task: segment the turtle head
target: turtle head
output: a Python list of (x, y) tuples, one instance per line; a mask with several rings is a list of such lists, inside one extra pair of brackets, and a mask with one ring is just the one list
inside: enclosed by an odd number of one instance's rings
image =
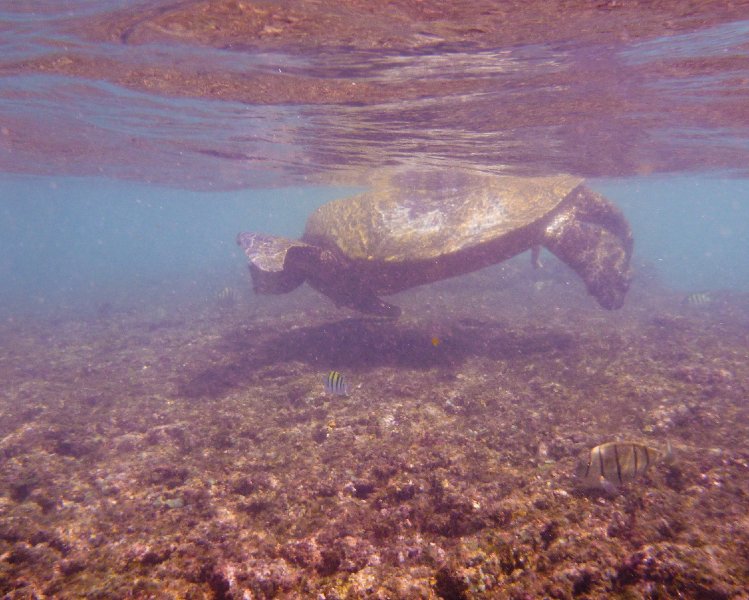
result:
[(603, 308), (616, 309), (622, 306), (631, 281), (630, 261), (633, 247), (633, 240), (630, 227), (620, 210), (600, 195), (581, 185), (574, 189), (551, 216), (545, 227), (543, 244), (559, 258), (575, 270), (584, 281), (590, 294), (594, 296)]

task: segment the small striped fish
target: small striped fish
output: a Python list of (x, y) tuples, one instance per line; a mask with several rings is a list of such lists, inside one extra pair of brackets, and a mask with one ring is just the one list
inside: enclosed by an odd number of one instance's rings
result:
[(646, 472), (649, 467), (660, 460), (671, 455), (671, 448), (669, 444), (665, 453), (657, 449), (635, 442), (609, 442), (594, 447), (585, 455), (578, 466), (576, 473), (584, 487), (601, 487), (608, 492), (615, 493), (618, 486), (633, 480), (638, 476)]
[(684, 299), (682, 303), (688, 306), (695, 307), (701, 307), (706, 306), (710, 304), (714, 301), (714, 296), (709, 292), (697, 292), (687, 295)]
[(327, 393), (335, 395), (348, 396), (348, 386), (343, 375), (337, 371), (331, 371), (323, 377), (324, 388)]
[(230, 307), (234, 306), (237, 299), (237, 295), (234, 289), (230, 287), (225, 287), (216, 294), (216, 298), (221, 306)]

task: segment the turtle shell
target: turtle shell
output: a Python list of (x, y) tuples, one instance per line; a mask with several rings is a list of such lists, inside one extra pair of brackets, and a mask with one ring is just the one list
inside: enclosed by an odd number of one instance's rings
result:
[(336, 248), (351, 260), (393, 263), (432, 260), (493, 241), (541, 219), (556, 207), (583, 179), (568, 175), (533, 177), (502, 176), (445, 171), (441, 172), (413, 172), (393, 176), (374, 185), (372, 190), (353, 197), (332, 201), (318, 208), (308, 219), (303, 240), (309, 243)]

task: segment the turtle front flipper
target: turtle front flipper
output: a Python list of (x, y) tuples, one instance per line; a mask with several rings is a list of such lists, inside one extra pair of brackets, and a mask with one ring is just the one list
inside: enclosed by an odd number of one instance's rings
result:
[(309, 265), (319, 261), (321, 249), (299, 241), (262, 234), (245, 232), (237, 235), (237, 243), (243, 250), (249, 261), (249, 267), (252, 278), (254, 292), (261, 294), (281, 294), (289, 292), (301, 285), (307, 278)]
[(543, 245), (577, 272), (584, 281), (590, 294), (594, 296), (603, 308), (616, 309), (622, 306), (631, 281), (630, 261), (633, 247), (633, 240), (630, 227), (620, 210), (601, 196), (582, 186), (578, 186), (565, 200), (549, 221), (544, 231)]

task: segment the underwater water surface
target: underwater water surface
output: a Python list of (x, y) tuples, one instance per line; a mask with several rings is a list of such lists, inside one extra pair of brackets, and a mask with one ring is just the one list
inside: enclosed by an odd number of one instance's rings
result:
[[(289, 2), (120, 0), (0, 2), (0, 596), (11, 598), (627, 598), (747, 598), (749, 584), (749, 189), (749, 5), (742, 2), (431, 2)], [(344, 261), (322, 272), (328, 282), (273, 295), (256, 293), (237, 234), (248, 231), (298, 240), (315, 209), (396, 179), (404, 173), (458, 174), (529, 177), (569, 172), (621, 210), (633, 234), (632, 279), (621, 309), (606, 310), (588, 293), (583, 277), (545, 249), (535, 269), (529, 252), (456, 277), (443, 277), (385, 297), (402, 311), (398, 319), (372, 316), (331, 300), (351, 271)], [(478, 231), (496, 211), (438, 221), (433, 204), (425, 204), (420, 223), (447, 247), (467, 221)], [(419, 205), (390, 215), (416, 228)], [(470, 188), (434, 189), (445, 204)], [(420, 275), (430, 268), (421, 263), (402, 272)], [(541, 242), (525, 231), (524, 246)]]

